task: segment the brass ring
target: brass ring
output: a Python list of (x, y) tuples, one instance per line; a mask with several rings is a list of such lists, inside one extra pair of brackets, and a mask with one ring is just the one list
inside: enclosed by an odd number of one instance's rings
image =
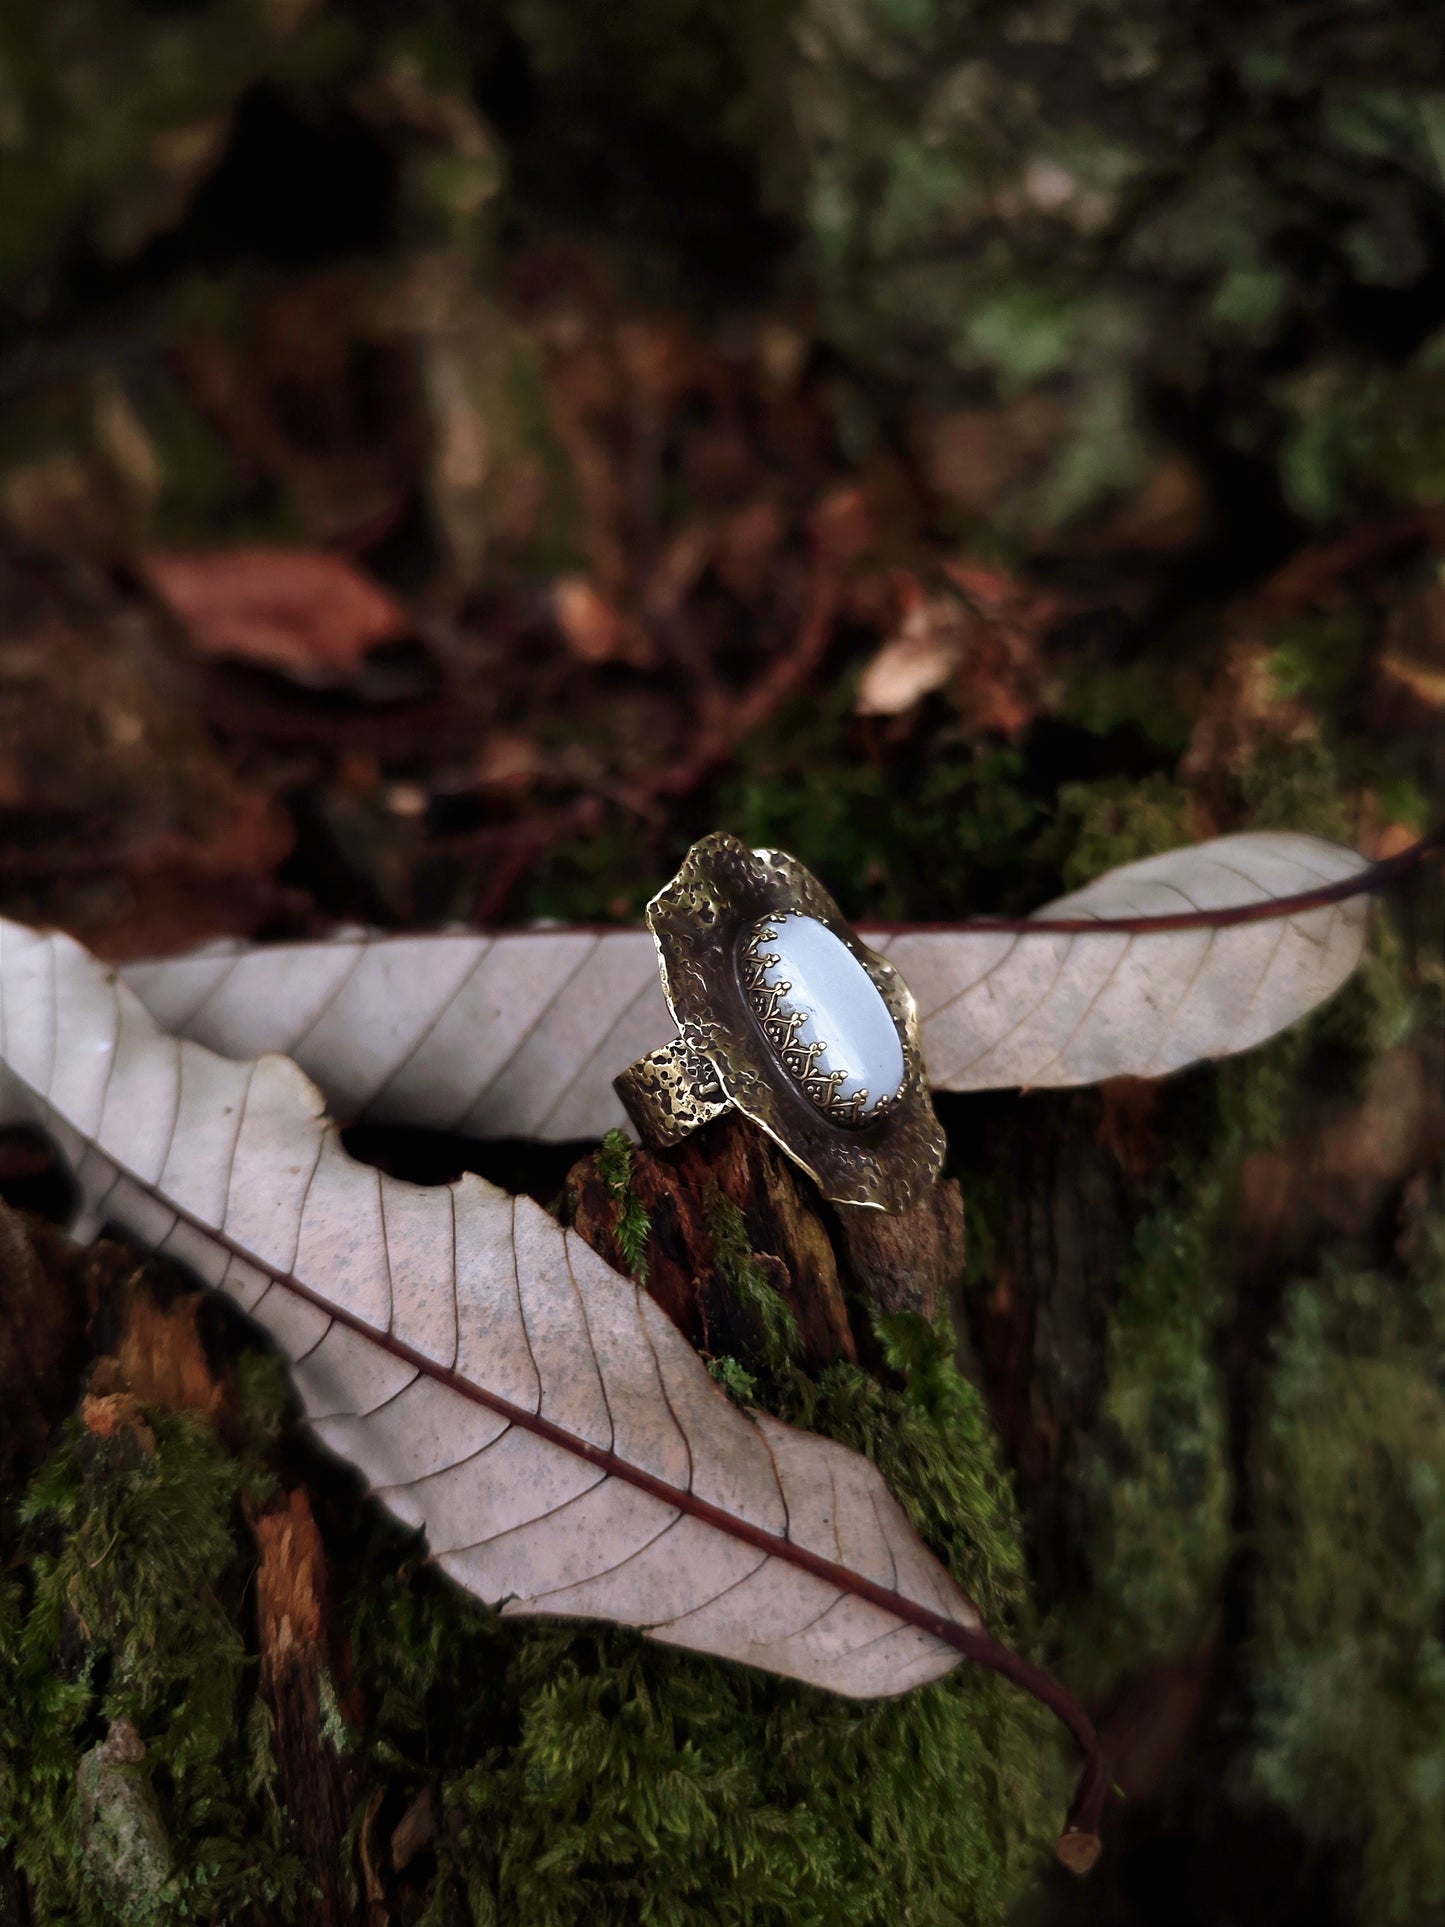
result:
[(929, 1095), (913, 998), (893, 965), (861, 943), (818, 880), (793, 857), (775, 850), (752, 850), (732, 836), (716, 832), (693, 845), (676, 876), (647, 906), (646, 917), (657, 947), (662, 988), (679, 1035), (633, 1063), (613, 1084), (644, 1143), (667, 1146), (733, 1107), (764, 1129), (833, 1202), (901, 1212), (915, 1204), (941, 1172), (946, 1143)]

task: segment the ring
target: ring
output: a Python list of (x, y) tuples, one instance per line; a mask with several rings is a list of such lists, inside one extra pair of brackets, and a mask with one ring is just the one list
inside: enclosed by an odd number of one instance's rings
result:
[(916, 1204), (942, 1171), (946, 1142), (929, 1094), (913, 997), (893, 965), (859, 941), (820, 882), (796, 859), (778, 850), (751, 850), (734, 836), (715, 832), (692, 845), (677, 875), (647, 905), (646, 918), (658, 951), (662, 990), (679, 1035), (633, 1063), (613, 1084), (644, 1144), (668, 1146), (731, 1108), (749, 1117), (810, 1175), (828, 1201), (901, 1212)]

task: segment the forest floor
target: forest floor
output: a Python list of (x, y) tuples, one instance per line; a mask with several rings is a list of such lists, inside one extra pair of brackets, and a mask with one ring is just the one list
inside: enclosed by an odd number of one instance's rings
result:
[[(377, 290), (348, 263), (251, 274), (224, 314), (198, 309), (165, 335), (28, 366), (27, 391), (85, 430), (5, 470), (0, 571), (0, 915), (59, 926), (115, 961), (207, 942), (536, 920), (631, 923), (695, 837), (717, 827), (797, 853), (858, 921), (1017, 915), (1121, 861), (1229, 830), (1292, 827), (1392, 856), (1445, 814), (1445, 511), (1419, 508), (1317, 538), (1283, 520), (1253, 546), (1183, 470), (1055, 552), (1025, 557), (948, 513), (887, 437), (859, 427), (850, 382), (793, 312), (741, 298), (714, 317), (631, 295), (613, 257), (557, 239), (513, 256), (495, 306), (496, 416), (457, 395), (441, 435), (423, 427), (464, 293), (416, 284), (392, 293), (442, 316), (419, 363), (385, 335), (356, 347), (356, 316)], [(1027, 1919), (1129, 1923), (1437, 1919), (1443, 1910), (1445, 1444), (1441, 885), (1427, 872), (1378, 909), (1369, 965), (1335, 1005), (1249, 1063), (1077, 1093), (952, 1098), (942, 1108), (967, 1209), (968, 1277), (952, 1310), (1021, 1514), (1020, 1625), (1098, 1713), (1121, 1794), (1105, 1861), (1084, 1890), (1015, 1856), (985, 1895), (947, 1888), (934, 1847), (916, 1920), (992, 1919), (1022, 1885)], [(646, 1826), (628, 1811), (585, 1867), (565, 1859), (577, 1811), (543, 1813), (529, 1791), (545, 1729), (596, 1715), (599, 1677), (636, 1719), (657, 1691), (713, 1776), (777, 1737), (778, 1706), (728, 1705), (721, 1754), (709, 1756), (705, 1671), (642, 1676), (628, 1645), (521, 1644), (405, 1575), (408, 1557), (285, 1428), (265, 1366), (113, 1243), (81, 1259), (44, 1227), (65, 1199), (45, 1146), (0, 1136), (0, 1194), (33, 1216), (0, 1222), (0, 1276), (47, 1278), (56, 1328), (0, 1326), (0, 1380), (18, 1415), (1, 1461), (0, 1667), (32, 1665), (45, 1602), (64, 1659), (23, 1733), (0, 1731), (0, 1920), (93, 1919), (84, 1886), (110, 1850), (77, 1828), (76, 1773), (119, 1774), (129, 1731), (157, 1762), (160, 1806), (112, 1822), (166, 1870), (135, 1919), (829, 1919), (826, 1881), (790, 1899), (770, 1861), (731, 1913), (706, 1895), (729, 1851), (677, 1835), (701, 1872), (655, 1915), (643, 1911)], [(307, 1842), (288, 1836), (258, 1707), (277, 1705), (267, 1614), (324, 1617), (329, 1656), (307, 1683), (316, 1748), (331, 1734), (346, 1877), (303, 1903)], [(120, 1578), (78, 1618), (88, 1563), (127, 1522), (117, 1492), (141, 1494), (136, 1562), (159, 1518), (195, 1530), (190, 1563), (129, 1579), (151, 1621), (127, 1620)], [(588, 1147), (468, 1147), (473, 1168), (548, 1201)], [(487, 1714), (435, 1730), (437, 1695), (464, 1664), (494, 1678)], [(221, 1700), (200, 1705), (154, 1621), (175, 1614), (184, 1653), (213, 1655)], [(576, 1895), (527, 1916), (520, 1862), (553, 1853)], [(188, 425), (158, 428), (177, 395)]]

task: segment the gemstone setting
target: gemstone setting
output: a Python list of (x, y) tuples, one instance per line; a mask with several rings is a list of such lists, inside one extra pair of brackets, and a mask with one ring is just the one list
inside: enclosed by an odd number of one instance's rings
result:
[(791, 912), (758, 918), (739, 934), (739, 959), (743, 986), (777, 1060), (814, 1106), (834, 1123), (856, 1129), (881, 1119), (901, 1091), (905, 1077), (904, 1049), (895, 1021), (872, 978), (846, 944), (823, 923), (807, 915)]

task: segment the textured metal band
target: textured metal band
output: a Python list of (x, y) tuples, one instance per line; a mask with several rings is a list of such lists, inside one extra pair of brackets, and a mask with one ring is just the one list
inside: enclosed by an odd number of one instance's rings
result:
[(696, 1129), (732, 1107), (710, 1063), (694, 1051), (680, 1035), (672, 1043), (645, 1054), (614, 1080), (614, 1086), (643, 1144), (659, 1148), (676, 1143)]

